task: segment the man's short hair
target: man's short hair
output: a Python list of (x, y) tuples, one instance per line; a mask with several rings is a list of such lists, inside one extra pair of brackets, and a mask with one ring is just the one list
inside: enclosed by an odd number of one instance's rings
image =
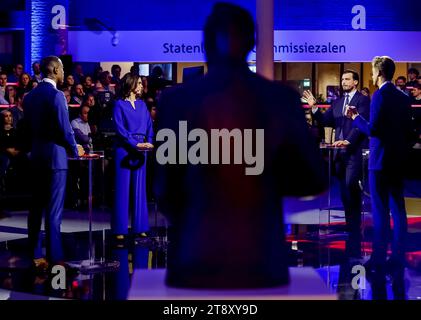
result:
[(253, 18), (246, 10), (236, 5), (228, 3), (216, 3), (213, 8), (212, 12), (207, 19), (204, 28), (204, 42), (207, 58), (220, 54), (220, 47), (219, 38), (228, 36), (233, 32), (235, 35), (235, 40), (238, 41), (242, 51), (242, 55), (246, 58), (248, 53), (252, 50), (255, 44), (255, 30)]
[(82, 114), (82, 112), (84, 108), (88, 108), (89, 111), (90, 109), (90, 107), (86, 104), (84, 103), (83, 102), (79, 108), (79, 114)]
[(409, 68), (407, 73), (410, 74), (410, 73), (415, 74), (418, 78), (419, 74), (419, 71), (415, 68)]
[(45, 77), (52, 74), (53, 73), (53, 69), (59, 62), (60, 61), (58, 57), (56, 56), (48, 56), (44, 58), (43, 58), (41, 62), (41, 71), (44, 76)]
[(360, 80), (359, 75), (355, 70), (351, 69), (347, 69), (342, 73), (344, 74), (351, 73), (353, 76), (353, 80), (355, 80), (359, 82)]
[(111, 73), (114, 73), (116, 69), (120, 69), (121, 72), (121, 67), (119, 65), (115, 64), (113, 65), (112, 65), (111, 69)]
[(415, 85), (411, 86), (416, 89), (421, 90), (421, 84), (417, 82), (413, 84)]
[(387, 56), (377, 56), (373, 58), (372, 63), (373, 67), (377, 68), (386, 81), (391, 81), (393, 77), (395, 72), (395, 67), (396, 69), (393, 59)]
[(397, 77), (396, 81), (399, 80), (403, 80), (404, 83), (406, 83), (406, 77), (404, 76), (400, 76), (398, 77)]

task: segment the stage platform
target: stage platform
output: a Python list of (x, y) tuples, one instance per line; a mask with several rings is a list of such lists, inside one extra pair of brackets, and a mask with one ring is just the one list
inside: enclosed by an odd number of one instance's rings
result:
[(299, 267), (290, 267), (290, 274), (291, 281), (289, 285), (279, 287), (259, 289), (225, 290), (193, 289), (180, 289), (167, 287), (164, 282), (165, 276), (165, 269), (146, 270), (142, 269), (135, 270), (132, 281), (132, 285), (129, 291), (128, 300), (335, 300), (337, 295), (331, 293), (317, 272), (313, 268), (309, 267), (297, 268)]

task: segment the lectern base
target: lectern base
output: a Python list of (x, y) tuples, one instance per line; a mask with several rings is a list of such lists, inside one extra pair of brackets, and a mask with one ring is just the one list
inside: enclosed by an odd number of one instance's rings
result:
[(91, 260), (83, 260), (81, 261), (76, 261), (68, 262), (68, 265), (74, 268), (79, 270), (81, 274), (90, 274), (111, 271), (115, 271), (119, 268), (120, 264), (118, 261), (113, 261)]

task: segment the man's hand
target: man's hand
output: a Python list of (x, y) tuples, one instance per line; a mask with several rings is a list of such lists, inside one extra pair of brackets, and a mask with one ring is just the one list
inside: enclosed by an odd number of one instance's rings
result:
[(6, 148), (6, 152), (10, 154), (13, 157), (17, 156), (19, 153), (20, 152), (16, 149), (12, 147), (13, 148)]
[(348, 140), (337, 140), (339, 141), (335, 141), (332, 145), (332, 146), (337, 147), (345, 147), (351, 144), (350, 143)]
[(154, 148), (154, 146), (150, 143), (138, 143), (136, 146), (138, 150), (142, 151), (145, 150), (150, 150)]
[(350, 105), (346, 106), (345, 113), (346, 117), (351, 118), (353, 121), (359, 114), (356, 107), (354, 106), (348, 106)]
[(85, 153), (85, 151), (82, 145), (78, 144), (77, 145), (78, 157), (80, 157), (84, 155)]
[(314, 107), (316, 104), (316, 100), (311, 91), (309, 90), (305, 90), (303, 93), (303, 97), (307, 102), (310, 107)]

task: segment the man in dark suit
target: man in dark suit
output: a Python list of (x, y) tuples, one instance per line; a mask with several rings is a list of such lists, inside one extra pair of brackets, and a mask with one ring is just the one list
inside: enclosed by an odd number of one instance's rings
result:
[[(375, 270), (382, 272), (386, 271), (386, 267), (391, 267), (396, 271), (402, 272), (404, 268), (407, 227), (407, 221), (403, 190), (403, 185), (405, 165), (408, 159), (409, 152), (414, 142), (414, 133), (412, 129), (410, 98), (400, 91), (391, 83), (395, 70), (395, 63), (390, 57), (382, 56), (373, 58), (372, 65), (373, 83), (379, 86), (379, 90), (373, 94), (370, 113), (370, 123), (366, 120), (365, 116), (350, 108), (346, 113), (354, 120), (353, 125), (370, 136), (369, 177), (374, 225), (373, 253), (369, 265)], [(389, 210), (391, 211), (394, 224), (393, 231), (392, 254), (391, 258), (386, 265), (388, 241), (390, 230), (390, 219)]]
[[(205, 47), (209, 70), (207, 75), (194, 82), (165, 90), (159, 102), (160, 122), (157, 137), (157, 151), (156, 194), (160, 209), (169, 219), (171, 224), (168, 253), (168, 264), (166, 282), (169, 286), (207, 288), (235, 288), (268, 287), (287, 284), (289, 280), (288, 265), (282, 210), (282, 195), (305, 196), (321, 193), (327, 185), (326, 176), (316, 143), (308, 130), (298, 93), (289, 88), (267, 80), (251, 72), (246, 61), (247, 56), (254, 46), (254, 22), (248, 12), (236, 5), (220, 3), (214, 6), (212, 14), (208, 17), (204, 30)], [(199, 155), (191, 151), (199, 144), (190, 145), (201, 135), (211, 136), (215, 129), (228, 129), (232, 135), (228, 140), (228, 161), (219, 165), (220, 154), (208, 145), (203, 137), (199, 141), (206, 145), (200, 149), (200, 163), (194, 164), (190, 160), (181, 164), (181, 159), (187, 157), (187, 150), (178, 150), (178, 164), (169, 164), (162, 161), (163, 133), (171, 130), (177, 132), (180, 125), (179, 121), (187, 121), (188, 129), (197, 129), (189, 134), (189, 159)], [(255, 154), (262, 159), (261, 168), (249, 168), (243, 162), (243, 151), (237, 148), (238, 137), (242, 137), (244, 131), (244, 151), (255, 149)], [(248, 142), (246, 130), (254, 133), (264, 129), (264, 141)], [(234, 138), (235, 149), (229, 142)], [(246, 169), (259, 169), (252, 173)], [(233, 165), (232, 155), (237, 160)]]
[(60, 231), (68, 165), (68, 154), (73, 157), (79, 157), (73, 131), (70, 125), (66, 100), (62, 91), (57, 90), (57, 85), (63, 84), (64, 74), (63, 65), (60, 59), (54, 56), (50, 56), (42, 59), (41, 68), (44, 78), (42, 82), (26, 96), (23, 103), (24, 107), (24, 126), (26, 134), (31, 143), (30, 150), (33, 178), (33, 196), (31, 209), (28, 218), (28, 235), (30, 246), (34, 256), (35, 265), (41, 258), (41, 243), (40, 230), (43, 213), (45, 215), (46, 245), (47, 262), (54, 263), (62, 262), (63, 256)]
[(370, 99), (357, 90), (357, 86), (359, 82), (359, 77), (358, 73), (352, 70), (345, 70), (342, 75), (341, 83), (344, 94), (343, 97), (334, 101), (329, 109), (323, 115), (317, 106), (314, 97), (309, 91), (304, 91), (304, 97), (312, 108), (313, 117), (320, 124), (325, 127), (331, 127), (335, 129), (335, 141), (332, 146), (343, 147), (343, 149), (335, 153), (334, 163), (335, 163), (336, 174), (340, 184), (341, 197), (345, 213), (347, 231), (349, 236), (346, 248), (347, 255), (352, 258), (360, 258), (361, 254), (361, 191), (359, 187), (359, 181), (362, 180), (362, 150), (368, 147), (368, 141), (367, 136), (358, 129), (352, 126), (352, 121), (345, 116), (345, 109), (348, 104), (356, 107), (358, 111), (368, 119), (369, 111)]

